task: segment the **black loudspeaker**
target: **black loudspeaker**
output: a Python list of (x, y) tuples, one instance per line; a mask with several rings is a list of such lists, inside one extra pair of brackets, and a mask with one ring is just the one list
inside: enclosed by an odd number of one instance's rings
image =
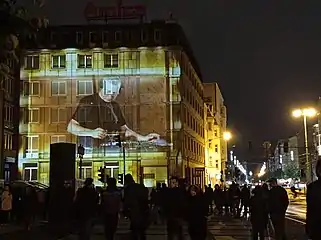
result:
[(75, 190), (75, 171), (76, 149), (76, 145), (71, 143), (56, 143), (50, 145), (50, 174), (49, 205), (49, 221), (52, 223), (61, 223), (69, 220), (71, 212)]

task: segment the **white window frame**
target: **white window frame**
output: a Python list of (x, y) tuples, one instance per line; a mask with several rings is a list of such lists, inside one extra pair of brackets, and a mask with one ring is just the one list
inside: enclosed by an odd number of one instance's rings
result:
[[(51, 96), (66, 96), (67, 94), (67, 82), (65, 81), (52, 81), (51, 84)], [(58, 93), (57, 94), (53, 94), (52, 90), (53, 88), (53, 84), (57, 84), (58, 89)], [(65, 86), (65, 93), (61, 93), (59, 92), (60, 90), (60, 84), (64, 84)]]
[[(60, 111), (64, 110), (62, 111), (65, 111), (65, 118), (66, 116), (66, 108), (50, 108), (50, 122), (53, 123), (65, 123), (66, 121), (66, 119), (61, 119), (60, 114), (61, 116)], [(53, 111), (56, 110), (57, 110), (57, 121), (54, 121), (52, 120), (53, 116)]]
[[(109, 60), (110, 58), (110, 61), (111, 65), (109, 66), (108, 67), (106, 62), (104, 62), (104, 68), (118, 68), (119, 66), (119, 54), (117, 53), (105, 53), (104, 56), (104, 61), (106, 60), (106, 56)], [(114, 63), (114, 58), (116, 58), (115, 56), (117, 56), (117, 65), (115, 64)]]
[[(29, 158), (38, 158), (39, 150), (39, 136), (37, 135), (29, 135), (31, 136), (26, 136), (27, 140), (26, 152), (26, 157)], [(33, 143), (32, 145), (33, 140), (28, 140), (30, 139), (34, 139), (32, 138), (38, 138), (38, 144), (37, 148), (33, 149)], [(31, 143), (31, 147), (29, 150), (29, 143)]]
[[(50, 139), (50, 143), (52, 144), (55, 143), (66, 142), (66, 135), (52, 135)], [(57, 141), (53, 142), (53, 138), (57, 138)]]
[(8, 150), (12, 150), (13, 142), (13, 136), (12, 134), (4, 133), (4, 149)]
[[(27, 82), (28, 81), (24, 82), (24, 95), (27, 96), (40, 96), (40, 82), (37, 81)], [(35, 85), (38, 85), (38, 94), (34, 94)], [(26, 88), (28, 88), (28, 93), (27, 95)]]
[[(77, 57), (77, 68), (84, 69), (88, 68), (92, 68), (93, 66), (93, 55), (89, 54), (78, 54)], [(84, 58), (84, 65), (83, 67), (79, 65), (79, 58), (82, 57)], [(91, 65), (88, 65), (87, 67), (87, 58), (90, 57), (91, 59)]]
[[(40, 121), (40, 109), (38, 108), (28, 108), (28, 123), (39, 123)], [(33, 116), (33, 112), (36, 111), (38, 112), (38, 119), (35, 121), (34, 122)]]
[[(76, 92), (77, 90), (77, 96), (82, 96), (89, 95), (93, 94), (93, 81), (91, 80), (78, 80), (77, 83), (77, 87)], [(85, 84), (85, 93), (79, 93), (79, 85), (81, 84)], [(91, 84), (91, 88), (89, 92), (87, 92), (86, 84), (90, 82)]]
[[(66, 55), (64, 54), (60, 55), (60, 54), (56, 55), (52, 55), (51, 58), (51, 65), (52, 69), (62, 69), (66, 68)], [(54, 62), (53, 60), (54, 57), (58, 57), (58, 65), (56, 68), (53, 64)], [(64, 57), (65, 59), (65, 66), (61, 66), (61, 58)]]
[[(24, 181), (29, 181), (29, 182), (33, 181), (37, 181), (38, 179), (38, 167), (25, 167), (23, 170), (23, 177)], [(33, 169), (34, 170), (35, 170), (37, 174), (36, 174), (37, 176), (35, 180), (33, 179), (31, 179)], [(25, 179), (26, 174), (25, 173), (26, 170), (30, 171), (29, 177), (30, 176), (28, 180)]]
[[(93, 176), (93, 170), (92, 166), (82, 166), (82, 174), (81, 179), (92, 178)], [(91, 172), (90, 176), (87, 176), (86, 172), (87, 174), (86, 170), (87, 170), (90, 169), (91, 171)], [(78, 167), (78, 171), (80, 171), (80, 167)]]
[[(38, 55), (27, 55), (25, 58), (25, 69), (28, 69), (26, 70), (31, 69), (29, 70), (34, 69), (39, 69), (40, 67), (40, 56)], [(27, 60), (30, 56), (31, 58), (31, 65), (33, 66), (29, 67), (27, 65), (28, 60), (27, 62)], [(35, 60), (33, 60), (37, 57), (38, 59), (38, 63), (39, 65), (35, 67), (34, 64), (35, 66)]]

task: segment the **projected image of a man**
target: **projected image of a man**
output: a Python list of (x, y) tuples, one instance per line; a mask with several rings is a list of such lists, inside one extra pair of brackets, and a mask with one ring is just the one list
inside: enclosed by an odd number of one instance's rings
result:
[(151, 141), (159, 139), (159, 134), (153, 133), (144, 136), (139, 134), (131, 129), (126, 125), (126, 121), (119, 105), (115, 100), (122, 88), (122, 84), (119, 78), (102, 79), (99, 84), (99, 89), (98, 93), (82, 98), (79, 103), (77, 108), (68, 124), (67, 129), (69, 132), (80, 137), (90, 137), (96, 139), (104, 140), (109, 135), (122, 132), (126, 138), (132, 137), (138, 141)]

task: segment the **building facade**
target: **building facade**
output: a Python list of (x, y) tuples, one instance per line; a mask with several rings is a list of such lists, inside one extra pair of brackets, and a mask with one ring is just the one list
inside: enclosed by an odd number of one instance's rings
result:
[(206, 108), (206, 136), (205, 143), (206, 141), (205, 157), (207, 181), (212, 184), (220, 182), (221, 176), (221, 170), (223, 173), (226, 168), (227, 157), (227, 142), (223, 139), (223, 135), (226, 130), (226, 123), (227, 119), (226, 112), (226, 108), (222, 94), (217, 83), (204, 83), (204, 100)]
[[(85, 147), (83, 166), (83, 178), (92, 177), (98, 185), (98, 169), (104, 165), (109, 176), (114, 177), (124, 172), (133, 174), (135, 180), (144, 179), (145, 186), (153, 186), (158, 182), (166, 182), (169, 176), (175, 175), (188, 178), (191, 183), (203, 184), (205, 176), (205, 159), (203, 87), (200, 72), (192, 54), (183, 31), (179, 25), (162, 21), (148, 23), (127, 25), (62, 26), (49, 28), (39, 34), (38, 43), (29, 42), (24, 55), (25, 63), (21, 70), (21, 84), (23, 88), (20, 98), (20, 134), (19, 167), (25, 180), (35, 180), (45, 183), (49, 182), (49, 154), (50, 144), (60, 142), (71, 142)], [(121, 134), (122, 144), (125, 149), (125, 156), (120, 148), (116, 146), (113, 135)], [(104, 138), (92, 136), (93, 130), (104, 127)], [(116, 98), (108, 104), (100, 98), (109, 95)], [(85, 128), (87, 133), (76, 130), (80, 127)]]
[(5, 74), (1, 73), (0, 78), (0, 148), (0, 179), (5, 182), (9, 182), (17, 177), (17, 168), (18, 142), (19, 110), (19, 69), (18, 64), (15, 59), (8, 57), (4, 57), (6, 58), (0, 59), (1, 63), (1, 71), (6, 72)]
[(282, 173), (282, 177), (287, 178), (292, 178), (296, 179), (300, 178), (300, 170), (299, 166), (300, 160), (299, 147), (298, 136), (294, 136), (287, 139), (280, 139), (277, 143), (274, 152), (273, 157), (270, 157), (268, 163), (268, 170), (273, 173), (277, 172)]

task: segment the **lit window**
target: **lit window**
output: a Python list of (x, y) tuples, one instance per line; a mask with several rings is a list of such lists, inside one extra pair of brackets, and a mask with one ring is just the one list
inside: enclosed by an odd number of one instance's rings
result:
[(53, 81), (51, 84), (51, 95), (53, 96), (66, 95), (66, 82), (62, 81)]
[(93, 82), (91, 81), (78, 81), (77, 84), (77, 95), (89, 95), (93, 94)]
[(9, 134), (5, 133), (4, 136), (4, 148), (7, 150), (12, 150), (12, 146), (13, 138), (12, 134)]
[(66, 120), (66, 109), (62, 108), (52, 108), (51, 111), (51, 123), (60, 123), (64, 122), (65, 124)]
[(63, 142), (66, 142), (66, 136), (64, 135), (54, 135), (52, 136), (51, 137), (51, 144)]
[(29, 96), (39, 96), (40, 94), (40, 83), (38, 82), (24, 82), (24, 88), (23, 86), (24, 95)]
[(56, 55), (52, 56), (52, 68), (65, 68), (66, 66), (66, 55)]
[(104, 68), (118, 68), (119, 64), (119, 61), (118, 54), (105, 54), (104, 57)]
[(30, 55), (25, 57), (25, 69), (29, 70), (34, 69), (39, 69), (39, 56), (37, 55)]
[(92, 68), (92, 55), (78, 55), (78, 68)]

